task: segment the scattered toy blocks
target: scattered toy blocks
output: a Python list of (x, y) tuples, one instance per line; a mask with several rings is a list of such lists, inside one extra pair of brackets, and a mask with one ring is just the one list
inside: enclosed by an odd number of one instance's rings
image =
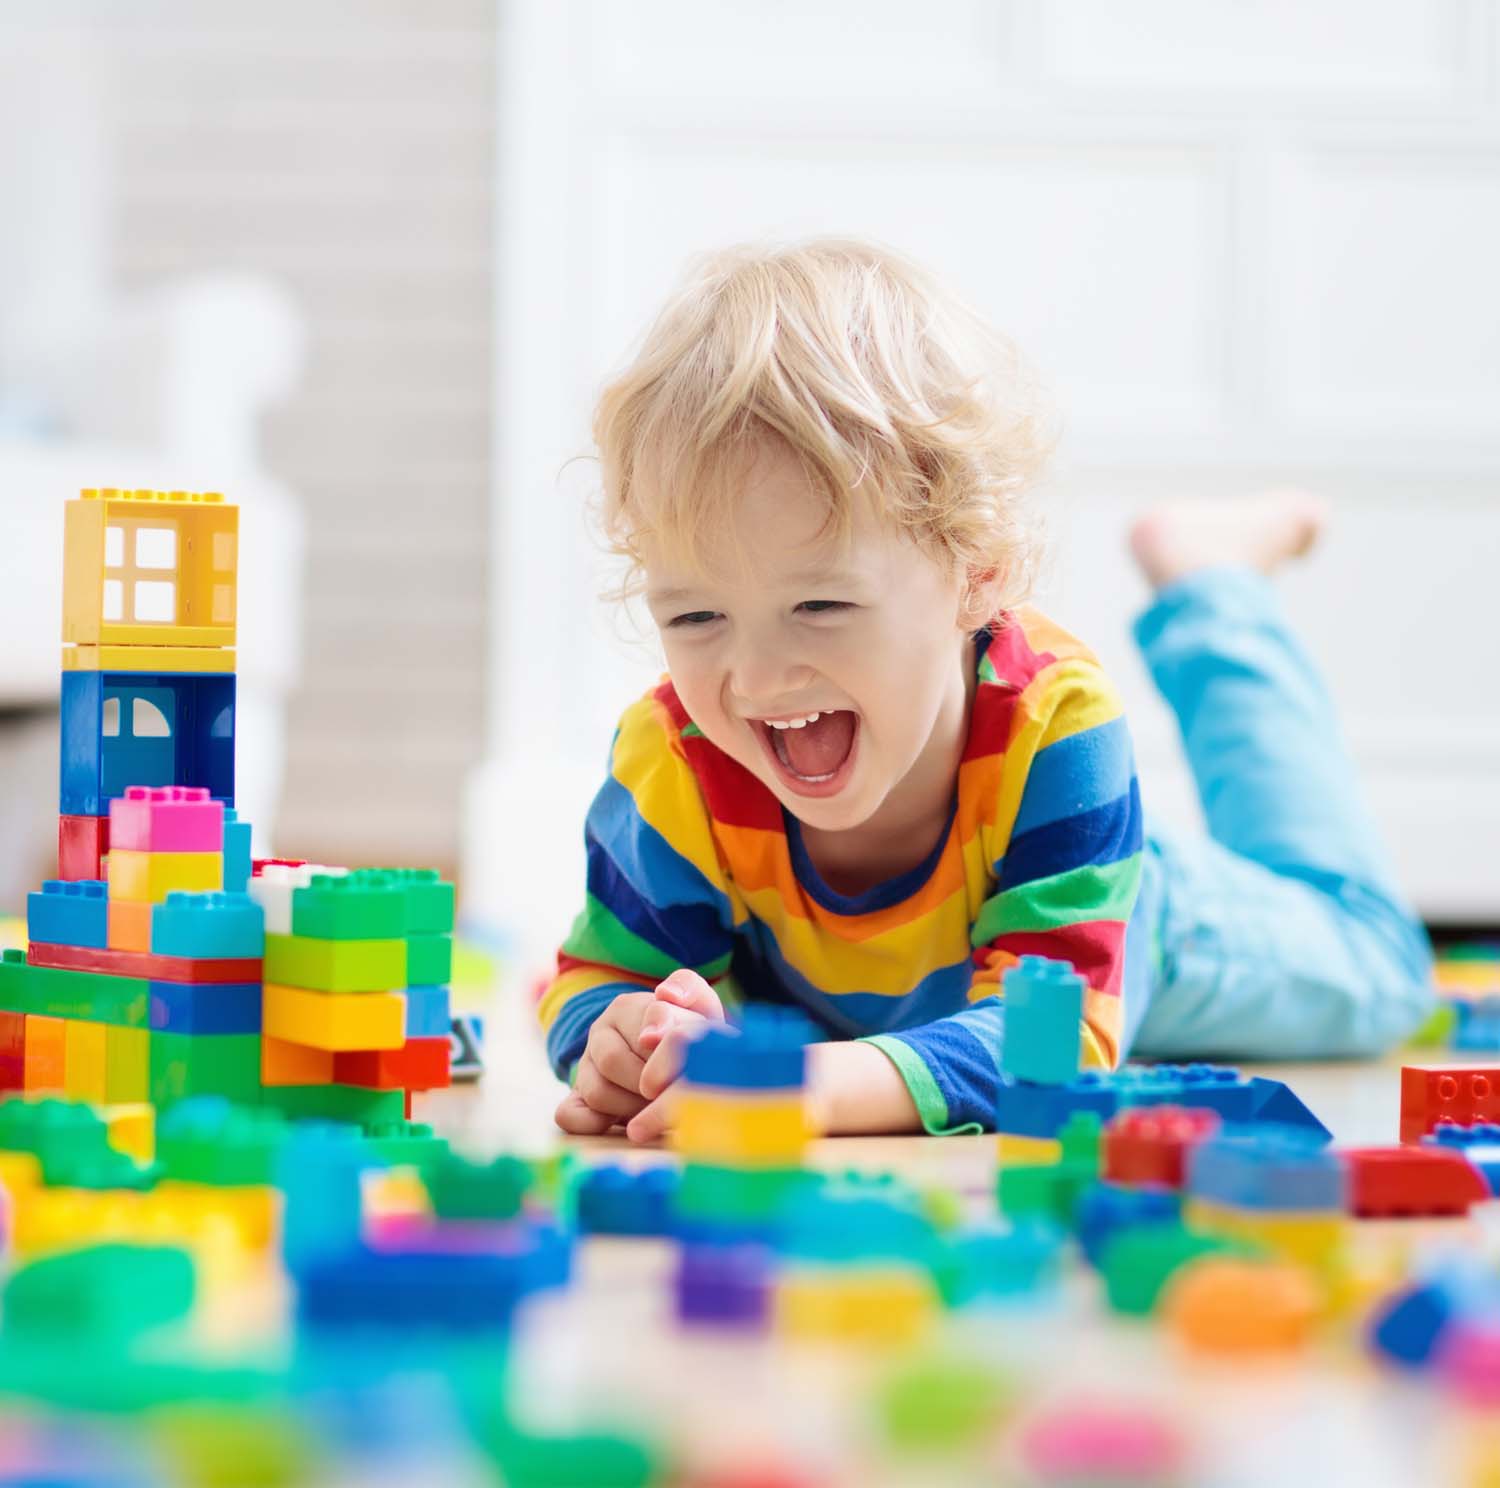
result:
[(1104, 1133), (1103, 1176), (1111, 1182), (1122, 1184), (1150, 1184), (1179, 1189), (1184, 1185), (1187, 1156), (1193, 1148), (1219, 1129), (1220, 1119), (1213, 1111), (1166, 1105), (1122, 1110), (1111, 1120)]
[(1240, 1209), (1309, 1212), (1343, 1211), (1347, 1204), (1348, 1175), (1342, 1160), (1315, 1137), (1298, 1129), (1269, 1126), (1226, 1128), (1198, 1142), (1188, 1159), (1187, 1190), (1196, 1199)]
[(1023, 956), (1017, 965), (1005, 971), (1002, 981), (1005, 1017), (1000, 1054), (1002, 1072), (1014, 1080), (1051, 1085), (1064, 1085), (1078, 1074), (1081, 1046), (1081, 1025), (1085, 982), (1067, 963), (1038, 956)]
[(27, 936), (30, 941), (52, 942), (96, 948), (105, 948), (108, 935), (107, 884), (99, 880), (45, 880), (41, 891), (29, 893), (27, 911)]
[(159, 788), (132, 786), (109, 804), (111, 848), (153, 853), (223, 853), (224, 803), (212, 799), (205, 787), (171, 786)]
[(628, 1236), (664, 1236), (672, 1233), (674, 1198), (680, 1174), (671, 1166), (655, 1166), (632, 1172), (615, 1165), (603, 1165), (584, 1170), (571, 1188), (575, 1225), (580, 1233)]

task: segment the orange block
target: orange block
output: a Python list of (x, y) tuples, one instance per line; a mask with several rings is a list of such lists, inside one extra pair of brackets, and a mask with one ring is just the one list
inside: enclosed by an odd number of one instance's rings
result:
[(331, 1050), (318, 1049), (269, 1036), (262, 1036), (261, 1078), (264, 1086), (333, 1084), (335, 1055)]
[(1318, 1284), (1305, 1267), (1282, 1261), (1268, 1261), (1208, 1256), (1188, 1264), (1174, 1275), (1163, 1296), (1163, 1309), (1169, 1329), (1188, 1346), (1201, 1352), (1225, 1355), (1270, 1354), (1294, 1351), (1306, 1345), (1323, 1309)]
[(107, 941), (108, 949), (150, 952), (152, 903), (111, 898), (108, 902)]
[(51, 1093), (60, 1095), (65, 1091), (66, 1047), (65, 1019), (37, 1014), (27, 1014), (26, 1019), (24, 1060), (24, 1088), (27, 1093)]

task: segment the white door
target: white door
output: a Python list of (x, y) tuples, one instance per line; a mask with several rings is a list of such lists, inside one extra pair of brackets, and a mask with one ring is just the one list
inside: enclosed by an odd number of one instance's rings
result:
[(940, 269), (1030, 351), (1056, 388), (1068, 426), (1053, 490), (1061, 557), (1043, 603), (1103, 654), (1128, 692), (1150, 812), (1179, 819), (1194, 812), (1171, 727), (1130, 648), (1127, 623), (1143, 594), (1121, 546), (1132, 513), (1159, 495), (1243, 491), (1270, 479), (1309, 482), (1335, 499), (1336, 529), (1325, 550), (1286, 581), (1289, 603), (1329, 674), (1376, 810), (1424, 911), (1435, 918), (1500, 920), (1500, 671), (1496, 665), (1500, 545), (1500, 43), (1484, 0), (1054, 0), (997, 4), (990, 0), (632, 0), (510, 0), (502, 6), (497, 432), (490, 755), (473, 790), (466, 869), (471, 906), (542, 949), (564, 928), (581, 894), (580, 826), (620, 707), (655, 675), (649, 651), (629, 648), (594, 598), (601, 572), (580, 513), (591, 470), (565, 461), (586, 451), (589, 405), (692, 252), (747, 238), (829, 232), (872, 234)]

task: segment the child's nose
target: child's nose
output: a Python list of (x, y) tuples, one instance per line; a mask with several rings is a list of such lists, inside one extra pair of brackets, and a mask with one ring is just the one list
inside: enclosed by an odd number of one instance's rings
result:
[(768, 651), (747, 651), (734, 660), (731, 679), (732, 691), (741, 704), (743, 712), (750, 716), (780, 712), (796, 705), (799, 694), (804, 692), (812, 675), (811, 669), (795, 657)]

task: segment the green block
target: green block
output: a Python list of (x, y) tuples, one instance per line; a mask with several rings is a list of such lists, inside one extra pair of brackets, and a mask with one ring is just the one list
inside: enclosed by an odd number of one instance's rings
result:
[(162, 1116), (156, 1130), (156, 1159), (166, 1178), (226, 1187), (271, 1185), (278, 1155), (291, 1130), (279, 1112), (256, 1106), (235, 1105), (213, 1099), (182, 1102)]
[(435, 869), (392, 868), (385, 871), (396, 880), (405, 897), (405, 920), (404, 933), (408, 935), (433, 934), (452, 934), (455, 922), (455, 894), (453, 884), (442, 880)]
[(28, 1334), (25, 1348), (0, 1349), (0, 1395), (35, 1400), (60, 1409), (132, 1417), (164, 1405), (210, 1400), (234, 1404), (268, 1400), (284, 1383), (275, 1372), (246, 1366), (213, 1367), (198, 1356), (184, 1359), (151, 1357), (128, 1347), (129, 1340), (118, 1340), (109, 1348), (97, 1334), (85, 1350), (72, 1338), (37, 1338)]
[(156, 1165), (140, 1166), (132, 1157), (107, 1146), (101, 1153), (75, 1152), (53, 1160), (45, 1169), (47, 1184), (80, 1189), (145, 1191), (155, 1187), (160, 1175)]
[(414, 934), (406, 938), (406, 980), (402, 986), (447, 986), (452, 976), (452, 938), (445, 934)]
[(533, 1182), (533, 1173), (529, 1164), (517, 1157), (502, 1156), (489, 1163), (475, 1163), (451, 1152), (424, 1169), (423, 1178), (435, 1215), (442, 1219), (509, 1219), (520, 1213), (523, 1197)]
[(263, 972), (265, 982), (310, 990), (344, 992), (401, 990), (414, 983), (408, 978), (407, 943), (401, 939), (341, 940), (267, 934)]
[(877, 1408), (887, 1440), (899, 1451), (918, 1453), (945, 1452), (962, 1449), (991, 1434), (999, 1426), (1011, 1392), (988, 1364), (971, 1358), (931, 1358), (900, 1366), (878, 1393)]
[(27, 1012), (138, 1029), (149, 1028), (149, 982), (145, 979), (55, 968), (31, 966), (27, 968), (28, 1000)]
[(0, 955), (0, 1011), (19, 1013), (36, 1013), (42, 1010), (36, 1004), (30, 977), (31, 969), (26, 961), (24, 952), (17, 949), (5, 949)]
[(1162, 1290), (1174, 1271), (1198, 1257), (1217, 1253), (1251, 1256), (1261, 1253), (1255, 1247), (1223, 1238), (1194, 1233), (1179, 1224), (1161, 1223), (1130, 1227), (1113, 1238), (1105, 1247), (1100, 1266), (1110, 1307), (1126, 1315), (1146, 1316), (1153, 1311)]
[(261, 1042), (259, 1034), (215, 1035), (191, 1035), (154, 1031), (150, 1040), (151, 1100), (160, 1108), (197, 1095), (220, 1095), (244, 1104), (259, 1104), (261, 1092), (260, 1074)]
[(683, 1218), (727, 1224), (763, 1224), (780, 1216), (798, 1197), (815, 1191), (822, 1180), (819, 1174), (802, 1168), (741, 1169), (688, 1162), (683, 1168), (675, 1200), (676, 1210)]
[(367, 1128), (402, 1120), (405, 1112), (405, 1092), (399, 1089), (386, 1091), (336, 1084), (301, 1086), (266, 1086), (261, 1093), (261, 1103), (292, 1119), (313, 1119), (348, 1123)]
[(44, 1257), (18, 1269), (4, 1288), (4, 1335), (18, 1343), (30, 1337), (45, 1341), (67, 1333), (79, 1343), (88, 1338), (108, 1343), (136, 1336), (144, 1330), (180, 1320), (190, 1313), (195, 1295), (194, 1265), (187, 1251), (167, 1246), (104, 1244)]
[(312, 1421), (297, 1418), (283, 1402), (268, 1402), (248, 1409), (240, 1403), (187, 1401), (167, 1405), (151, 1413), (152, 1443), (171, 1466), (167, 1480), (204, 1488), (292, 1488), (327, 1480), (332, 1474), (326, 1461), (326, 1450)]
[(1443, 1001), (1434, 1006), (1430, 1014), (1408, 1039), (1403, 1047), (1447, 1049), (1452, 1047), (1457, 1027), (1457, 1008), (1452, 1001)]
[(1000, 1210), (1013, 1221), (1042, 1220), (1067, 1228), (1071, 1227), (1074, 1211), (1081, 1193), (1097, 1179), (1097, 1168), (1086, 1162), (1065, 1160), (1053, 1165), (1002, 1167), (996, 1184)]
[(340, 940), (397, 939), (406, 933), (406, 895), (392, 874), (381, 870), (363, 869), (344, 875), (314, 875), (308, 887), (293, 889), (291, 930), (294, 936)]
[(96, 1162), (107, 1162), (110, 1151), (107, 1126), (88, 1105), (57, 1099), (27, 1100), (18, 1098), (0, 1102), (0, 1150), (33, 1153), (38, 1158), (44, 1182), (55, 1182), (53, 1175)]
[(1087, 1168), (1096, 1177), (1101, 1169), (1102, 1129), (1101, 1117), (1095, 1112), (1080, 1111), (1072, 1113), (1057, 1134), (1061, 1147), (1061, 1160), (1065, 1163), (1077, 1163)]
[(446, 1139), (437, 1136), (430, 1125), (399, 1120), (372, 1123), (366, 1127), (366, 1137), (381, 1159), (392, 1166), (407, 1166), (424, 1167), (439, 1160), (449, 1152), (449, 1145)]
[(591, 1488), (643, 1488), (665, 1481), (661, 1453), (645, 1443), (627, 1437), (603, 1433), (540, 1436), (521, 1433), (508, 1424), (498, 1430), (480, 1431), (481, 1439), (493, 1455), (508, 1488), (578, 1488), (586, 1483)]

